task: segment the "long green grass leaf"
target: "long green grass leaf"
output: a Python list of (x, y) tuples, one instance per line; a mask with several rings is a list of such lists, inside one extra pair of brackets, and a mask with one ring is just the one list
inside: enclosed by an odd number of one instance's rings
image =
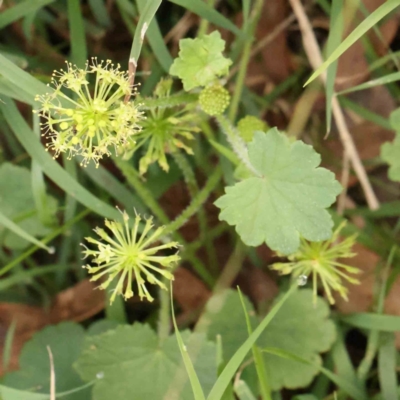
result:
[(195, 400), (205, 400), (205, 396), (199, 380), (184, 343), (177, 326), (174, 310), (172, 290), (172, 284), (170, 288), (172, 319), (175, 331), (175, 333), (178, 344), (185, 366), (186, 370), (188, 374), (194, 396)]
[(220, 399), (246, 356), (254, 344), (262, 333), (267, 327), (274, 317), (278, 312), (285, 302), (290, 296), (297, 289), (297, 285), (292, 285), (292, 286), (279, 301), (274, 306), (249, 337), (236, 352), (229, 361), (216, 382), (206, 400), (220, 400)]
[[(146, 35), (148, 39), (149, 43), (154, 55), (164, 70), (167, 74), (171, 65), (173, 61), (173, 59), (167, 47), (166, 46), (158, 24), (156, 18), (153, 18), (148, 28)], [(136, 0), (140, 12), (141, 14), (144, 10), (148, 0)]]
[(104, 190), (118, 202), (124, 206), (129, 215), (134, 209), (141, 214), (145, 214), (148, 208), (143, 203), (133, 192), (129, 190), (111, 174), (108, 170), (101, 166), (97, 167), (92, 164), (84, 168), (83, 171), (94, 183)]
[(379, 329), (379, 331), (390, 332), (396, 332), (400, 331), (400, 316), (384, 315), (372, 313), (357, 313), (353, 314), (341, 316), (341, 320), (346, 323), (350, 325), (361, 329), (374, 330)]
[(44, 149), (41, 144), (37, 141), (36, 137), (19, 112), (17, 108), (12, 100), (7, 99), (5, 104), (0, 104), (0, 108), (7, 122), (19, 141), (32, 158), (39, 164), (45, 174), (55, 183), (67, 193), (74, 197), (88, 208), (101, 215), (107, 218), (114, 219), (119, 219), (119, 212), (114, 208), (105, 203), (93, 195), (70, 176)]
[(50, 253), (54, 253), (54, 250), (45, 245), (40, 241), (34, 237), (29, 234), (23, 229), (18, 225), (8, 218), (0, 211), (0, 224), (14, 233), (23, 239), (42, 248), (46, 250)]
[(18, 4), (1, 12), (0, 17), (0, 29), (1, 29), (14, 22), (21, 18), (22, 18), (51, 3), (55, 0), (26, 0)]
[(365, 108), (345, 97), (340, 97), (339, 101), (342, 106), (349, 109), (353, 111), (357, 114), (365, 119), (374, 123), (377, 125), (389, 130), (393, 129), (388, 119), (369, 110)]
[[(268, 377), (263, 358), (259, 348), (254, 344), (252, 347), (252, 352), (257, 374), (259, 387), (262, 400), (271, 400), (271, 392), (268, 380)], [(238, 287), (238, 291), (243, 311), (245, 316), (247, 328), (249, 337), (253, 332), (249, 315), (245, 305), (243, 295)], [(236, 384), (234, 387), (236, 388)]]
[[(338, 47), (342, 38), (343, 28), (343, 0), (333, 0), (332, 2), (330, 18), (330, 26), (327, 44), (327, 54), (328, 56), (333, 53), (334, 49)], [(334, 95), (334, 87), (337, 69), (337, 65), (338, 61), (336, 60), (327, 68), (326, 89), (326, 118), (327, 132), (329, 132), (331, 128), (332, 112), (332, 98)]]
[(327, 369), (314, 362), (310, 361), (285, 350), (277, 348), (266, 348), (262, 350), (267, 353), (271, 354), (307, 365), (311, 365), (317, 368), (325, 375), (336, 385), (342, 390), (352, 397), (352, 399), (359, 400), (369, 400), (365, 393), (355, 386), (350, 382)]
[(350, 381), (356, 386), (360, 386), (355, 370), (350, 359), (349, 354), (346, 348), (345, 344), (342, 330), (338, 325), (337, 330), (338, 332), (337, 339), (331, 351), (337, 374)]
[(239, 36), (242, 36), (242, 31), (232, 22), (217, 11), (212, 7), (205, 2), (200, 0), (168, 0), (186, 9), (216, 25), (220, 27), (228, 30), (234, 33)]
[(141, 14), (136, 28), (131, 50), (130, 56), (130, 60), (137, 66), (137, 61), (139, 57), (143, 43), (144, 37), (149, 26), (157, 10), (161, 4), (162, 0), (147, 0), (147, 3)]
[(106, 0), (89, 0), (89, 5), (91, 9), (91, 11), (98, 24), (105, 28), (108, 28), (112, 25), (106, 5)]
[(3, 346), (3, 354), (2, 361), (3, 371), (7, 371), (9, 368), (9, 364), (12, 354), (14, 338), (15, 338), (15, 334), (17, 322), (17, 319), (13, 319), (9, 327), (8, 327), (6, 335)]
[(72, 62), (80, 68), (84, 68), (87, 58), (87, 50), (86, 43), (85, 30), (83, 18), (80, 4), (80, 0), (68, 0), (68, 19), (70, 32), (71, 46), (71, 56)]
[(47, 86), (38, 80), (28, 73), (24, 71), (18, 67), (4, 56), (0, 53), (0, 67), (1, 75), (9, 81), (14, 84), (16, 88), (18, 88), (32, 97), (32, 102), (36, 95), (43, 95), (49, 92), (50, 90)]
[(378, 372), (380, 385), (382, 393), (384, 399), (397, 400), (399, 399), (398, 394), (398, 386), (396, 369), (397, 367), (397, 353), (395, 343), (395, 335), (392, 333), (386, 333), (381, 335), (381, 345), (378, 354)]
[(234, 389), (235, 393), (239, 399), (240, 400), (256, 400), (256, 398), (251, 391), (246, 382), (240, 379), (234, 382)]
[[(67, 221), (64, 225), (56, 229), (40, 241), (44, 244), (48, 243), (58, 236), (65, 232), (82, 219), (89, 213), (89, 210), (84, 210), (79, 214), (71, 220)], [(24, 261), (28, 257), (32, 254), (39, 249), (39, 246), (34, 245), (15, 258), (10, 262), (6, 265), (0, 269), (0, 276), (2, 276), (12, 269), (14, 267)]]
[(50, 265), (42, 266), (38, 268), (26, 270), (22, 270), (10, 276), (0, 279), (0, 291), (8, 289), (15, 285), (22, 284), (26, 284), (30, 282), (32, 278), (44, 275), (62, 270), (66, 270), (70, 268), (70, 266), (64, 266), (58, 264), (54, 265)]
[(400, 0), (387, 0), (355, 28), (343, 41), (332, 53), (328, 58), (311, 76), (304, 85), (307, 85), (314, 80), (324, 71), (347, 50), (370, 29), (378, 23), (382, 19), (397, 7), (400, 5)]
[(35, 101), (33, 97), (28, 94), (24, 91), (18, 88), (12, 83), (3, 77), (0, 77), (0, 94), (1, 94), (19, 101), (25, 103), (29, 104), (33, 106), (35, 105)]
[(375, 79), (369, 81), (353, 87), (342, 91), (336, 94), (340, 95), (344, 94), (358, 91), (368, 89), (372, 87), (383, 85), (390, 83), (395, 82), (400, 80), (400, 72), (395, 72), (379, 78)]

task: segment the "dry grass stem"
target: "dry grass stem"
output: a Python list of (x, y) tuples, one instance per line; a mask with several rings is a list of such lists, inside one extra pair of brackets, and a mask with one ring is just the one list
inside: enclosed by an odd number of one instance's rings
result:
[[(343, 112), (336, 96), (332, 97), (332, 112), (335, 119), (340, 138), (364, 192), (368, 206), (372, 210), (378, 209), (380, 205), (371, 185), (366, 172), (347, 126)], [(290, 0), (290, 3), (297, 18), (302, 35), (303, 45), (309, 61), (315, 71), (323, 62), (322, 55), (309, 20), (307, 16), (300, 0)], [(320, 75), (325, 85), (326, 83), (326, 72)]]

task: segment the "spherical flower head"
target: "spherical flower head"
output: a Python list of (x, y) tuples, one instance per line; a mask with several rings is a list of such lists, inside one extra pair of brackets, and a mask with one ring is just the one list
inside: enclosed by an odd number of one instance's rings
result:
[(87, 242), (96, 246), (96, 250), (89, 249), (84, 244), (84, 258), (91, 256), (95, 266), (88, 265), (84, 266), (92, 276), (91, 281), (103, 280), (99, 288), (104, 290), (110, 286), (115, 279), (117, 283), (114, 287), (110, 299), (112, 304), (117, 295), (123, 295), (125, 300), (133, 296), (132, 281), (135, 278), (138, 294), (142, 301), (145, 297), (150, 303), (153, 299), (146, 286), (147, 283), (154, 284), (166, 290), (165, 280), (174, 280), (173, 275), (170, 270), (181, 258), (176, 254), (167, 256), (155, 254), (163, 250), (177, 248), (178, 242), (169, 242), (159, 245), (154, 245), (155, 241), (159, 240), (164, 228), (153, 229), (152, 217), (146, 220), (142, 231), (139, 234), (142, 218), (137, 214), (132, 229), (129, 225), (129, 217), (127, 213), (122, 212), (123, 222), (105, 220), (105, 224), (109, 232), (99, 228), (94, 229), (100, 240), (89, 237), (85, 238)]
[[(67, 62), (67, 71), (62, 70), (54, 72), (52, 80), (54, 91), (45, 95), (35, 97), (41, 104), (39, 112), (45, 122), (41, 124), (43, 129), (43, 135), (48, 137), (50, 141), (46, 146), (54, 152), (54, 158), (58, 157), (60, 153), (68, 153), (70, 157), (80, 154), (83, 158), (82, 165), (87, 165), (92, 159), (97, 167), (101, 158), (105, 155), (110, 155), (110, 147), (115, 149), (126, 144), (140, 129), (139, 121), (143, 117), (141, 113), (133, 102), (124, 102), (123, 98), (131, 93), (132, 89), (129, 82), (128, 72), (121, 71), (119, 65), (115, 66), (110, 60), (98, 62), (94, 57), (91, 63), (87, 63), (85, 69), (81, 69)], [(92, 91), (88, 90), (90, 80), (94, 80), (94, 87)]]
[[(125, 153), (124, 158), (127, 159), (131, 157), (134, 152), (142, 148), (144, 153), (139, 162), (139, 170), (140, 174), (145, 174), (152, 163), (157, 162), (164, 171), (169, 171), (169, 166), (167, 158), (167, 154), (177, 151), (181, 149), (190, 155), (194, 153), (187, 143), (194, 139), (194, 134), (200, 132), (199, 126), (200, 120), (194, 106), (188, 105), (187, 106), (170, 108), (164, 107), (158, 107), (154, 109), (150, 109), (141, 123), (141, 132), (135, 136), (135, 142), (131, 149)], [(158, 84), (154, 92), (155, 97), (159, 99), (164, 99), (167, 104), (172, 84), (171, 79), (163, 79)]]
[(265, 122), (258, 118), (254, 116), (248, 115), (238, 121), (237, 128), (240, 135), (245, 142), (251, 142), (253, 138), (255, 131), (261, 131), (265, 132), (269, 127)]
[(225, 111), (228, 106), (230, 102), (230, 95), (228, 91), (224, 87), (219, 84), (214, 84), (207, 87), (202, 90), (199, 96), (199, 103), (204, 112), (211, 116), (221, 115)]
[(341, 297), (347, 301), (348, 288), (344, 286), (343, 281), (344, 280), (352, 284), (360, 284), (359, 280), (350, 275), (360, 273), (359, 269), (345, 264), (339, 260), (356, 256), (352, 251), (356, 239), (356, 235), (350, 236), (339, 242), (339, 234), (345, 225), (345, 223), (341, 223), (328, 241), (320, 242), (311, 242), (301, 239), (301, 243), (298, 252), (288, 257), (289, 262), (272, 264), (271, 268), (278, 271), (282, 274), (291, 274), (294, 279), (301, 280), (306, 277), (312, 277), (314, 297), (314, 303), (316, 302), (317, 294), (317, 279), (319, 278), (330, 303), (334, 304), (334, 299), (332, 295), (332, 291), (337, 291)]

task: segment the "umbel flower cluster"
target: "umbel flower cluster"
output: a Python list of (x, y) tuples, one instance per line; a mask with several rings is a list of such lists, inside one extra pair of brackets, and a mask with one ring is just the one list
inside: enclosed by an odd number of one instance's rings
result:
[(345, 264), (340, 260), (346, 258), (351, 258), (356, 255), (352, 250), (355, 243), (356, 235), (350, 236), (339, 242), (339, 234), (346, 223), (342, 223), (337, 228), (330, 239), (322, 242), (309, 242), (302, 238), (298, 252), (288, 257), (290, 262), (273, 264), (271, 268), (278, 271), (282, 274), (292, 274), (293, 278), (298, 279), (304, 277), (312, 278), (314, 297), (314, 303), (317, 297), (317, 279), (319, 278), (330, 303), (334, 304), (334, 299), (332, 295), (332, 290), (338, 292), (341, 297), (347, 300), (348, 288), (344, 285), (343, 280), (353, 284), (360, 284), (359, 280), (350, 275), (360, 273), (359, 269)]
[[(133, 296), (132, 283), (135, 279), (139, 297), (142, 301), (145, 297), (150, 302), (154, 300), (146, 287), (146, 283), (154, 284), (166, 290), (166, 284), (161, 280), (174, 280), (173, 275), (170, 270), (180, 259), (179, 254), (167, 255), (155, 255), (160, 251), (179, 247), (177, 242), (169, 242), (158, 245), (153, 245), (162, 235), (164, 226), (153, 230), (152, 218), (146, 219), (145, 224), (141, 224), (142, 219), (140, 215), (136, 215), (132, 228), (129, 227), (129, 215), (124, 211), (122, 214), (123, 222), (105, 220), (105, 224), (111, 234), (100, 228), (93, 229), (101, 240), (94, 239), (90, 237), (85, 238), (88, 243), (96, 245), (97, 250), (92, 250), (81, 244), (85, 249), (83, 253), (85, 258), (89, 256), (93, 257), (92, 261), (96, 266), (87, 265), (83, 266), (92, 276), (91, 281), (103, 280), (99, 287), (104, 290), (108, 288), (118, 276), (117, 282), (112, 289), (112, 294), (110, 298), (111, 304), (115, 299), (117, 295), (123, 295), (126, 300)], [(160, 279), (155, 275), (160, 275)]]
[[(97, 167), (100, 159), (105, 155), (110, 155), (110, 147), (116, 149), (120, 146), (128, 143), (132, 136), (140, 130), (139, 121), (142, 115), (133, 101), (124, 103), (123, 99), (131, 94), (132, 89), (127, 72), (120, 70), (120, 65), (115, 66), (110, 60), (98, 62), (94, 57), (91, 63), (87, 63), (83, 70), (67, 62), (67, 70), (54, 71), (52, 79), (54, 91), (41, 96), (37, 96), (35, 100), (41, 103), (40, 114), (45, 121), (42, 123), (43, 135), (51, 138), (46, 148), (54, 151), (54, 157), (58, 157), (60, 153), (66, 153), (71, 157), (77, 155), (83, 156), (82, 165), (87, 165), (92, 159)], [(92, 80), (94, 84), (94, 90), (89, 89)]]
[(128, 151), (124, 154), (124, 158), (130, 159), (132, 153), (142, 149), (142, 155), (140, 159), (139, 166), (140, 174), (145, 174), (151, 164), (157, 162), (164, 171), (169, 171), (169, 165), (166, 155), (181, 150), (185, 151), (188, 154), (194, 154), (189, 144), (194, 139), (194, 135), (200, 131), (199, 127), (200, 121), (192, 103), (183, 107), (167, 107), (173, 83), (171, 79), (162, 79), (155, 88), (154, 93), (154, 99), (160, 102), (165, 102), (164, 105), (150, 109), (146, 114), (146, 118), (141, 121), (142, 130), (135, 136), (135, 142)]

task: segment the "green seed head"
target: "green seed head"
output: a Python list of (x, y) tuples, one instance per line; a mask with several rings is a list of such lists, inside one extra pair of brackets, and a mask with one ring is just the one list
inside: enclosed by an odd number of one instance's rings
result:
[(249, 115), (239, 120), (237, 127), (240, 135), (245, 142), (251, 142), (253, 138), (255, 131), (262, 131), (264, 132), (269, 129), (268, 125), (265, 122), (254, 116)]
[(214, 116), (222, 114), (228, 106), (230, 102), (230, 95), (228, 91), (223, 87), (219, 84), (215, 84), (207, 87), (201, 91), (199, 98), (199, 103), (204, 112), (211, 116)]

